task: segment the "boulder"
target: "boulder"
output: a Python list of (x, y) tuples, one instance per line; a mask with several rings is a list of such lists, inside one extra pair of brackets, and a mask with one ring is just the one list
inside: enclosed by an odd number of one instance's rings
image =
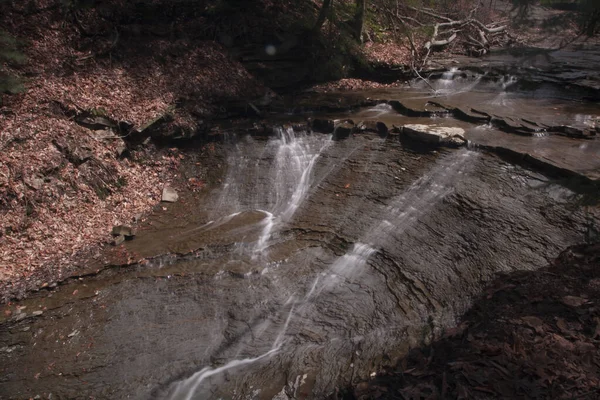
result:
[(384, 122), (371, 120), (368, 120), (359, 122), (356, 126), (356, 131), (375, 132), (382, 136), (387, 136), (389, 130), (387, 126)]
[(406, 137), (415, 140), (439, 146), (459, 147), (466, 144), (465, 133), (464, 129), (456, 127), (443, 127), (434, 125), (414, 124), (403, 125), (402, 134)]
[(336, 125), (334, 130), (333, 137), (334, 140), (339, 140), (344, 139), (350, 136), (350, 135), (355, 129), (355, 125), (347, 120)]
[(380, 136), (387, 136), (387, 135), (389, 132), (389, 130), (387, 126), (384, 122), (378, 121), (376, 124), (377, 131)]
[(315, 131), (323, 133), (330, 133), (334, 132), (335, 126), (334, 121), (329, 119), (321, 119), (317, 118), (312, 121), (312, 129)]
[(160, 201), (173, 203), (177, 201), (179, 197), (177, 191), (174, 189), (170, 187), (164, 187), (162, 194), (162, 197)]
[(365, 120), (367, 121), (362, 121), (358, 123), (356, 127), (358, 131), (377, 132), (378, 132), (377, 121), (369, 120)]

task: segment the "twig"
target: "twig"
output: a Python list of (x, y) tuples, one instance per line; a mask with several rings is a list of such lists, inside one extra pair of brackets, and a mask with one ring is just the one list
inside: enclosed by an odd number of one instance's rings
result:
[(413, 70), (417, 76), (425, 82), (432, 90), (434, 94), (434, 96), (437, 96), (437, 91), (430, 83), (426, 78), (422, 77), (417, 69), (413, 67)]

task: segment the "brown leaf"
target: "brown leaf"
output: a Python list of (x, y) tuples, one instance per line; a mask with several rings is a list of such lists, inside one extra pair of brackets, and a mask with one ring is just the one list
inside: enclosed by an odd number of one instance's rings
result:
[(562, 333), (568, 334), (572, 334), (573, 332), (570, 331), (568, 326), (566, 322), (561, 318), (557, 318), (556, 324), (559, 329)]
[(562, 302), (567, 305), (573, 307), (579, 307), (587, 303), (588, 301), (589, 300), (580, 297), (574, 296), (566, 296), (562, 298)]

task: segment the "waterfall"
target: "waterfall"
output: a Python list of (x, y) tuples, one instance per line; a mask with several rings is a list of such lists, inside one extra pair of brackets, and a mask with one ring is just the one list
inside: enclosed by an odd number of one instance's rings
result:
[[(259, 237), (251, 248), (253, 259), (263, 255), (269, 245), (269, 241), (282, 224), (289, 222), (307, 197), (312, 184), (313, 171), (319, 157), (332, 142), (331, 136), (318, 134), (312, 135), (305, 131), (297, 132), (290, 127), (274, 128), (276, 134), (265, 143), (248, 137), (244, 139), (246, 143), (235, 145), (228, 158), (228, 172), (215, 204), (211, 217), (214, 222), (208, 228), (216, 226), (219, 221), (228, 220), (224, 215), (235, 216), (243, 212), (259, 211), (265, 216), (260, 223)], [(259, 156), (254, 158), (247, 157), (247, 147), (259, 147)]]
[(276, 128), (277, 144), (277, 149), (272, 167), (269, 174), (272, 185), (269, 191), (275, 200), (270, 209), (264, 210), (267, 216), (264, 221), (264, 227), (254, 249), (255, 256), (262, 254), (268, 246), (268, 242), (276, 227), (283, 223), (290, 221), (308, 194), (312, 181), (312, 173), (317, 160), (321, 154), (331, 142), (331, 137), (311, 137), (305, 132), (297, 133), (291, 128)]
[[(293, 343), (288, 336), (291, 324), (306, 324), (315, 309), (315, 304), (329, 294), (337, 293), (345, 287), (364, 280), (362, 275), (368, 272), (368, 261), (387, 241), (399, 235), (418, 221), (419, 217), (433, 211), (440, 201), (451, 192), (457, 181), (468, 168), (473, 157), (477, 157), (478, 153), (465, 150), (461, 150), (446, 157), (431, 170), (396, 197), (384, 208), (385, 218), (372, 226), (348, 252), (333, 262), (328, 268), (317, 275), (309, 286), (305, 287), (305, 294), (293, 293), (274, 315), (268, 317), (267, 324), (277, 329), (271, 334), (271, 346), (257, 356), (234, 359), (219, 367), (205, 367), (188, 378), (174, 384), (171, 390), (170, 400), (189, 400), (205, 395), (210, 388), (204, 386), (216, 384), (206, 380), (221, 373), (260, 362), (287, 350), (286, 345)], [(288, 204), (275, 211), (279, 213), (277, 219), (294, 205)], [(301, 190), (303, 180), (299, 177), (294, 192)], [(310, 161), (305, 164), (305, 172), (310, 170)], [(288, 202), (293, 203), (293, 194)]]
[(438, 81), (438, 85), (440, 89), (449, 87), (452, 85), (454, 77), (458, 70), (456, 67), (451, 67), (450, 70), (443, 72), (443, 73), (440, 80)]

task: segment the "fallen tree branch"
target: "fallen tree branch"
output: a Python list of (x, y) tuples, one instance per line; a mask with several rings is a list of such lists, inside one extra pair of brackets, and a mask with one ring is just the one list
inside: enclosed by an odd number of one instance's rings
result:
[(453, 21), (448, 17), (437, 14), (430, 10), (425, 8), (419, 9), (416, 8), (411, 6), (407, 6), (407, 8), (418, 13), (422, 13), (435, 18), (446, 21), (451, 22)]
[[(510, 39), (507, 29), (506, 21), (496, 21), (487, 25), (477, 18), (477, 13), (479, 9), (479, 4), (467, 12), (463, 13), (461, 18), (454, 19), (444, 13), (430, 8), (409, 6), (398, 0), (384, 8), (389, 20), (394, 27), (393, 31), (406, 37), (412, 55), (411, 66), (416, 76), (425, 67), (429, 58), (432, 53), (450, 45), (464, 49), (464, 52), (471, 55), (480, 56), (489, 52), (491, 46), (498, 45)], [(430, 26), (432, 30), (423, 44), (418, 44), (413, 34), (414, 29)]]

